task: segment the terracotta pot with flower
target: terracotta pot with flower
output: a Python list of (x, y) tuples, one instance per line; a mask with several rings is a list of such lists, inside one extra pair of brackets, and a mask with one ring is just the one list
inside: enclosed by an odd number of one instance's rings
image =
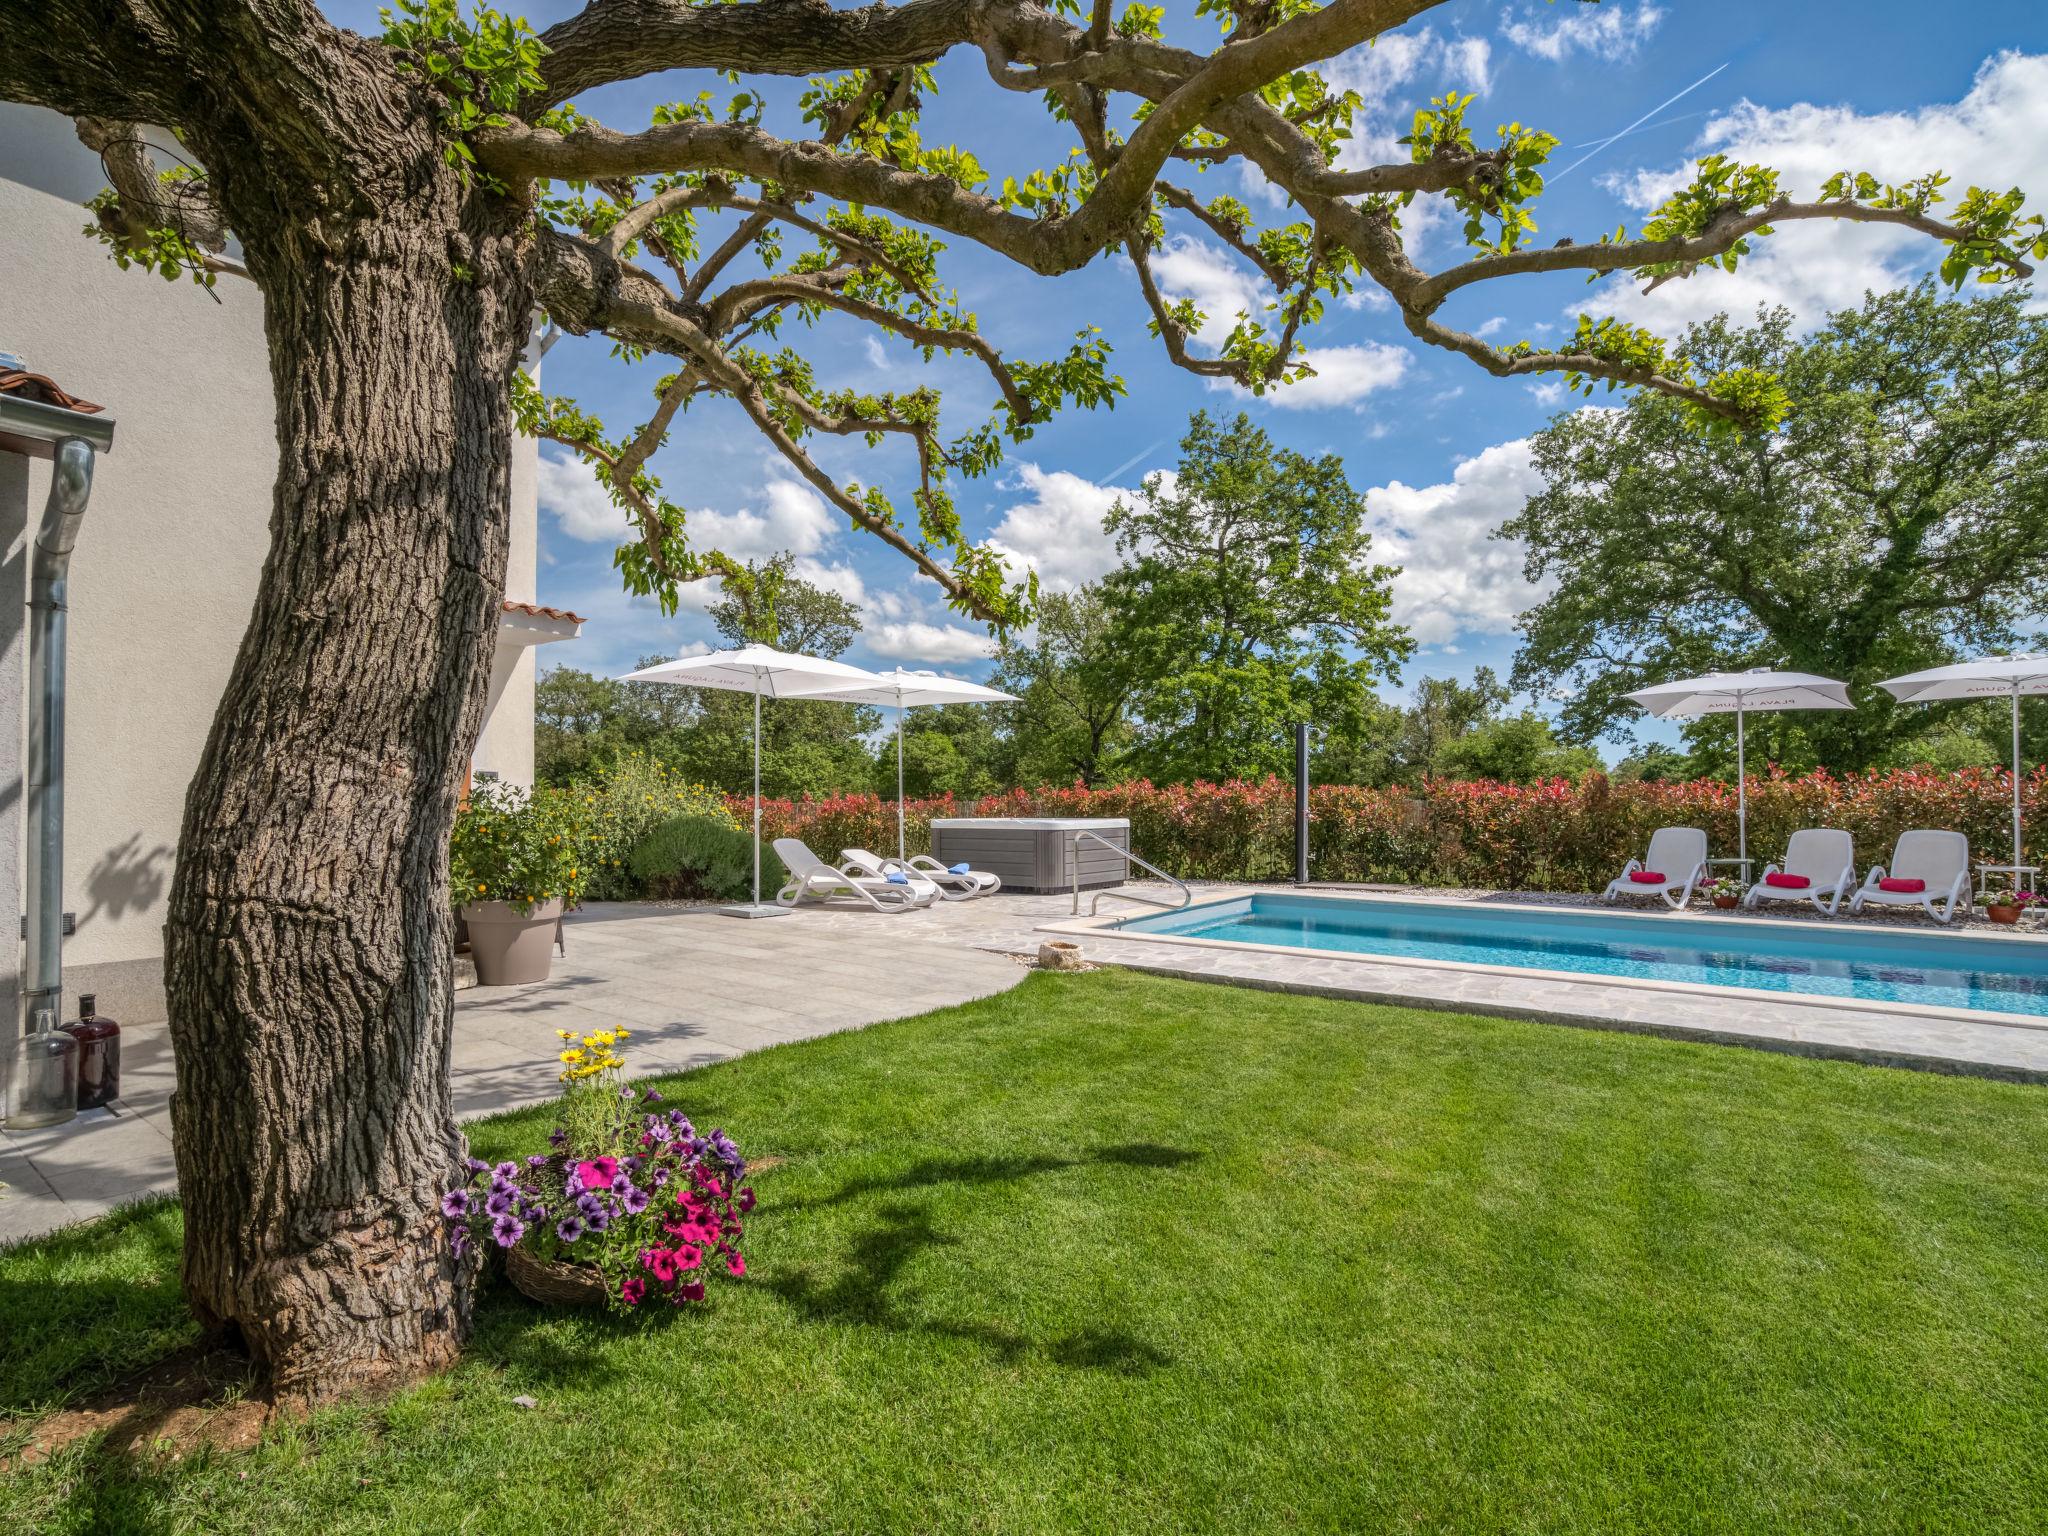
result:
[(2031, 890), (2007, 888), (1989, 890), (1979, 899), (1990, 921), (2009, 925), (2018, 923), (2025, 910), (2041, 902), (2042, 898)]
[(616, 1028), (585, 1033), (562, 1030), (560, 1122), (548, 1138), (549, 1150), (492, 1165), (470, 1157), (462, 1181), (442, 1194), (441, 1210), (456, 1258), (473, 1245), (502, 1251), (507, 1279), (524, 1295), (544, 1304), (630, 1311), (661, 1300), (679, 1307), (704, 1302), (721, 1274), (737, 1281), (748, 1271), (741, 1249), (745, 1221), (755, 1199), (739, 1149), (721, 1128), (700, 1132), (680, 1109), (664, 1109), (658, 1091), (625, 1086), (620, 1045), (630, 1031)]
[(1712, 877), (1701, 882), (1697, 889), (1699, 894), (1710, 899), (1715, 907), (1724, 910), (1732, 910), (1738, 906), (1746, 888), (1743, 882), (1737, 877), (1724, 875)]
[(459, 812), (450, 842), (451, 897), (467, 929), (480, 986), (497, 986), (536, 982), (548, 978), (562, 912), (579, 898), (583, 880), (583, 839), (572, 798), (546, 791), (534, 793), (499, 783), (479, 785)]

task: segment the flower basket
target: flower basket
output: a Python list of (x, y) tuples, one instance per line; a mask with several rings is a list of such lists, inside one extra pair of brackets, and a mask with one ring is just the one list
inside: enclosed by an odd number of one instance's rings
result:
[(602, 1274), (590, 1265), (544, 1260), (531, 1253), (524, 1244), (505, 1249), (506, 1275), (516, 1290), (530, 1299), (544, 1305), (581, 1308), (601, 1308), (607, 1303), (607, 1290)]

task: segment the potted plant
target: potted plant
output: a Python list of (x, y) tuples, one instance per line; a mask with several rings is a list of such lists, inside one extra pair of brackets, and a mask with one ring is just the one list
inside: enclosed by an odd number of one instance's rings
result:
[(2026, 908), (2037, 904), (2043, 898), (2030, 890), (2007, 887), (1985, 891), (1980, 900), (1990, 921), (2002, 924), (2016, 924)]
[(562, 1030), (563, 1122), (549, 1135), (550, 1151), (492, 1165), (469, 1157), (465, 1181), (443, 1193), (440, 1209), (457, 1258), (472, 1246), (494, 1246), (504, 1253), (507, 1278), (526, 1296), (543, 1304), (632, 1310), (658, 1298), (678, 1306), (706, 1300), (707, 1278), (720, 1269), (737, 1279), (747, 1271), (740, 1247), (744, 1218), (755, 1202), (738, 1149), (721, 1129), (700, 1135), (680, 1110), (663, 1110), (658, 1092), (622, 1087), (619, 1044), (629, 1033), (623, 1028), (582, 1034)]
[(1744, 883), (1735, 876), (1722, 875), (1711, 877), (1702, 882), (1697, 889), (1699, 893), (1710, 898), (1716, 908), (1727, 910), (1736, 908), (1746, 889)]
[(499, 986), (542, 981), (549, 975), (557, 925), (566, 906), (576, 901), (583, 884), (580, 829), (569, 798), (550, 792), (532, 793), (497, 782), (478, 785), (458, 814), (451, 839), (450, 873), (453, 902), (468, 934), (480, 986)]

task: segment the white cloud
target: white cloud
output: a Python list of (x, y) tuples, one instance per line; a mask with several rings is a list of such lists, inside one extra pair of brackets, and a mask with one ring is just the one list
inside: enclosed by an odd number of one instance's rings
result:
[(1530, 393), (1539, 404), (1549, 408), (1561, 406), (1566, 401), (1568, 394), (1568, 387), (1562, 380), (1546, 379), (1531, 383), (1528, 387)]
[[(792, 479), (770, 478), (764, 488), (762, 506), (729, 513), (708, 509), (688, 510), (686, 533), (693, 548), (718, 549), (740, 560), (762, 560), (786, 552), (799, 556), (815, 555), (835, 529), (836, 519), (816, 492)], [(628, 536), (629, 524), (625, 512), (614, 504), (581, 460), (542, 454), (538, 462), (537, 505), (554, 517), (562, 534), (583, 542), (617, 543)]]
[(1500, 33), (1511, 43), (1540, 58), (1556, 63), (1577, 52), (1607, 61), (1629, 57), (1655, 32), (1665, 13), (1654, 4), (1644, 3), (1631, 9), (1621, 0), (1608, 0), (1593, 6), (1578, 0), (1569, 0), (1563, 4), (1532, 6), (1519, 15), (1511, 9), (1502, 12)]
[(858, 571), (846, 563), (827, 564), (814, 558), (799, 558), (793, 562), (792, 571), (795, 576), (825, 591), (836, 594), (859, 607), (867, 606), (870, 600), (866, 585)]
[[(1370, 394), (1400, 381), (1410, 360), (1405, 349), (1375, 342), (1324, 348), (1307, 348), (1300, 356), (1315, 372), (1293, 383), (1269, 390), (1261, 399), (1282, 409), (1320, 409), (1355, 405)], [(1252, 392), (1230, 381), (1217, 381), (1232, 392), (1249, 400)]]
[(740, 560), (763, 560), (785, 552), (798, 556), (815, 555), (833, 531), (837, 520), (814, 490), (790, 479), (770, 479), (764, 489), (764, 505), (732, 513), (692, 509), (686, 527), (693, 547), (717, 549)]
[(1130, 493), (1094, 483), (1068, 471), (1048, 471), (1029, 461), (1017, 464), (1014, 484), (1029, 492), (1032, 499), (1011, 507), (993, 530), (988, 541), (1016, 562), (1037, 571), (1041, 584), (1052, 591), (1068, 591), (1102, 576), (1119, 563), (1113, 542), (1103, 528), (1103, 519), (1115, 502)]
[(1496, 314), (1474, 328), (1472, 334), (1482, 338), (1490, 337), (1502, 331), (1509, 323), (1507, 317)]
[(1367, 491), (1368, 523), (1374, 537), (1374, 559), (1404, 567), (1393, 583), (1393, 614), (1424, 645), (1441, 645), (1465, 633), (1508, 633), (1516, 616), (1544, 594), (1523, 578), (1523, 549), (1518, 543), (1492, 539), (1493, 532), (1544, 485), (1534, 465), (1528, 438), (1497, 444), (1458, 464), (1449, 482), (1414, 488), (1398, 480)]
[[(1213, 351), (1227, 338), (1241, 312), (1259, 317), (1267, 294), (1261, 280), (1222, 246), (1180, 235), (1169, 240), (1153, 258), (1154, 277), (1169, 300), (1190, 299), (1205, 317), (1194, 339)], [(1262, 399), (1284, 409), (1319, 409), (1353, 406), (1373, 392), (1395, 384), (1405, 372), (1409, 356), (1403, 348), (1379, 343), (1362, 343), (1323, 348), (1305, 347), (1299, 355), (1316, 372), (1300, 382), (1270, 390)], [(1229, 380), (1214, 380), (1211, 386), (1251, 399), (1249, 391)]]
[[(2005, 52), (1985, 61), (1962, 101), (1867, 115), (1848, 107), (1802, 103), (1777, 110), (1746, 102), (1708, 119), (1693, 156), (1717, 153), (1778, 168), (1783, 189), (1798, 198), (1811, 198), (1832, 173), (1849, 167), (1896, 183), (1938, 169), (1951, 174), (1951, 202), (1970, 186), (2041, 188), (2048, 185), (2048, 56)], [(1886, 291), (1914, 281), (1938, 265), (1944, 247), (1922, 235), (1892, 226), (1808, 222), (1781, 226), (1730, 274), (1711, 270), (1644, 294), (1620, 276), (1595, 291), (1595, 309), (1669, 332), (1722, 311), (1746, 322), (1760, 305), (1786, 305), (1806, 327), (1819, 324), (1828, 311), (1858, 305), (1865, 291)], [(1628, 201), (1646, 212), (1692, 178), (1690, 161), (1621, 179), (1619, 186)]]
[(952, 624), (936, 624), (919, 620), (885, 623), (863, 632), (862, 638), (869, 650), (884, 658), (938, 662), (955, 662), (985, 658), (993, 653), (994, 643), (987, 633)]
[(865, 355), (870, 365), (879, 370), (885, 370), (890, 366), (887, 352), (879, 339), (872, 335), (867, 335), (862, 338)]
[(568, 456), (552, 456), (544, 450), (539, 456), (537, 482), (537, 506), (553, 515), (562, 534), (578, 541), (616, 543), (625, 537), (629, 526), (624, 511), (613, 504), (605, 490), (597, 484), (589, 468), (579, 459)]

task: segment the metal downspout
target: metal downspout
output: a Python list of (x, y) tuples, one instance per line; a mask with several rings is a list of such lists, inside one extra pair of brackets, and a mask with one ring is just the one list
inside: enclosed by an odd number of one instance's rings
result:
[(64, 772), (68, 566), (89, 497), (96, 458), (92, 445), (80, 437), (67, 437), (54, 444), (51, 487), (30, 557), (28, 662), (27, 869), (25, 1007), (29, 1033), (48, 1033), (62, 1021), (62, 928), (64, 857)]

